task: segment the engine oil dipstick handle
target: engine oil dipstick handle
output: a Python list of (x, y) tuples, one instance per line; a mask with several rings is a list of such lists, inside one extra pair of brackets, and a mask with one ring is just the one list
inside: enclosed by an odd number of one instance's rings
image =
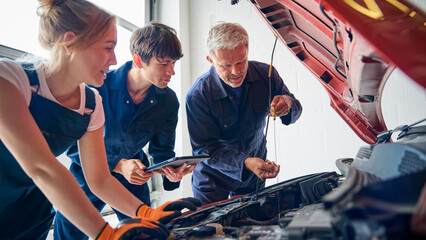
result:
[(271, 107), (273, 120), (275, 121), (276, 119), (276, 112), (275, 107)]

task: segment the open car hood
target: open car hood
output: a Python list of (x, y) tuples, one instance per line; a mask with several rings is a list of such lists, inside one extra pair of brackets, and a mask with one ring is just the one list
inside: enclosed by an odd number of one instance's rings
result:
[(272, 31), (288, 48), (316, 77), (327, 91), (333, 108), (355, 132), (362, 140), (369, 144), (374, 144), (380, 132), (387, 130), (381, 111), (381, 94), (386, 81), (393, 70), (398, 67), (407, 75), (422, 86), (426, 88), (426, 15), (416, 7), (404, 0), (249, 0), (253, 6), (265, 21)]

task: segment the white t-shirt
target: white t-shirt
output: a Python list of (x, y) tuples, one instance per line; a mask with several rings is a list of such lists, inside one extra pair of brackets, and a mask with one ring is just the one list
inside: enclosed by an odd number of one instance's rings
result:
[[(24, 70), (20, 64), (14, 61), (7, 59), (0, 59), (0, 76), (15, 85), (19, 90), (23, 96), (28, 106), (29, 106), (31, 99), (31, 88), (29, 80)], [(103, 126), (105, 119), (103, 107), (102, 103), (102, 99), (97, 90), (92, 88), (95, 94), (96, 104), (95, 109), (91, 115), (90, 122), (87, 130), (92, 131), (96, 130)], [(38, 75), (40, 87), (38, 93), (41, 96), (45, 98), (60, 104), (54, 97), (48, 87), (45, 76), (45, 70), (43, 65), (36, 69)], [(85, 92), (86, 88), (84, 83), (80, 83), (80, 96), (81, 96), (79, 109), (70, 109), (72, 110), (82, 115), (83, 115), (86, 109), (85, 107), (86, 101), (86, 96)]]

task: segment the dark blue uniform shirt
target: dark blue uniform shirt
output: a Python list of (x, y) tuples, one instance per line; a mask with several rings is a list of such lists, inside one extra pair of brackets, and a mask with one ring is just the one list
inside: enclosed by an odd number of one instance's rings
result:
[(153, 158), (154, 163), (158, 163), (175, 156), (174, 148), (175, 142), (175, 131), (177, 124), (179, 103), (174, 91), (169, 88), (160, 89), (152, 84), (144, 100), (138, 105), (134, 104), (127, 89), (127, 72), (131, 69), (132, 62), (128, 62), (123, 66), (115, 71), (110, 72), (103, 86), (98, 89), (103, 100), (105, 115), (105, 121), (104, 136), (107, 155), (110, 170), (112, 170), (121, 158), (129, 159), (142, 153), (142, 160), (146, 159), (146, 155), (141, 149), (150, 141), (148, 152)]
[[(247, 76), (244, 81), (240, 98), (236, 102), (235, 94), (231, 93), (220, 79), (214, 67), (211, 67), (209, 71), (197, 79), (187, 94), (186, 101), (187, 116), (189, 133), (194, 155), (208, 155), (212, 158), (198, 164), (193, 173), (192, 182), (194, 190), (198, 190), (210, 192), (217, 188), (227, 188), (230, 192), (247, 187), (255, 180), (254, 173), (244, 168), (244, 162), (246, 158), (251, 157), (265, 158), (266, 154), (264, 132), (269, 106), (269, 82), (268, 77), (269, 65), (249, 60)], [(292, 107), (288, 115), (280, 117), (283, 124), (288, 125), (295, 122), (301, 116), (302, 108), (300, 103), (290, 92), (283, 82), (277, 71), (273, 68), (271, 78), (271, 99), (277, 95), (289, 95), (292, 99)]]
[[(108, 164), (111, 171), (115, 168), (120, 159), (130, 159), (135, 158), (139, 159), (147, 166), (149, 166), (148, 159), (142, 148), (149, 142), (148, 152), (153, 158), (153, 163), (158, 163), (175, 156), (174, 148), (175, 140), (175, 131), (177, 124), (179, 103), (174, 91), (169, 88), (161, 89), (153, 85), (149, 89), (147, 94), (143, 101), (138, 105), (134, 104), (127, 89), (127, 74), (133, 63), (129, 61), (118, 69), (108, 72), (103, 85), (97, 89), (102, 97), (105, 115), (104, 139), (107, 156)], [(94, 197), (90, 191), (84, 179), (78, 157), (78, 151), (76, 145), (68, 150), (68, 155), (72, 160), (72, 165), (70, 169), (77, 178), (90, 199)], [(142, 186), (130, 184), (121, 174), (112, 173), (118, 180), (136, 196), (146, 203), (149, 203), (149, 192), (147, 187), (139, 188)], [(172, 190), (179, 187), (179, 182), (175, 183), (170, 181), (164, 177), (163, 182), (164, 189), (168, 190)]]

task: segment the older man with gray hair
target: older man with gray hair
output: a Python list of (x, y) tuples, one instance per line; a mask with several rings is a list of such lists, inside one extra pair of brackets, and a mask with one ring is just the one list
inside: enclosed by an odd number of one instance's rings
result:
[(193, 173), (192, 182), (194, 197), (206, 204), (226, 199), (230, 196), (253, 193), (258, 185), (262, 189), (265, 185), (265, 179), (277, 177), (281, 167), (266, 159), (266, 141), (264, 131), (267, 116), (273, 114), (279, 117), (282, 123), (286, 125), (293, 123), (300, 117), (302, 110), (301, 104), (288, 89), (275, 69), (266, 64), (248, 60), (248, 34), (242, 26), (236, 23), (221, 22), (215, 25), (210, 29), (207, 42), (209, 52), (207, 59), (212, 65), (209, 71), (199, 77), (187, 93), (186, 102), (186, 107), (189, 133), (194, 155), (210, 155), (210, 159), (198, 164)]

